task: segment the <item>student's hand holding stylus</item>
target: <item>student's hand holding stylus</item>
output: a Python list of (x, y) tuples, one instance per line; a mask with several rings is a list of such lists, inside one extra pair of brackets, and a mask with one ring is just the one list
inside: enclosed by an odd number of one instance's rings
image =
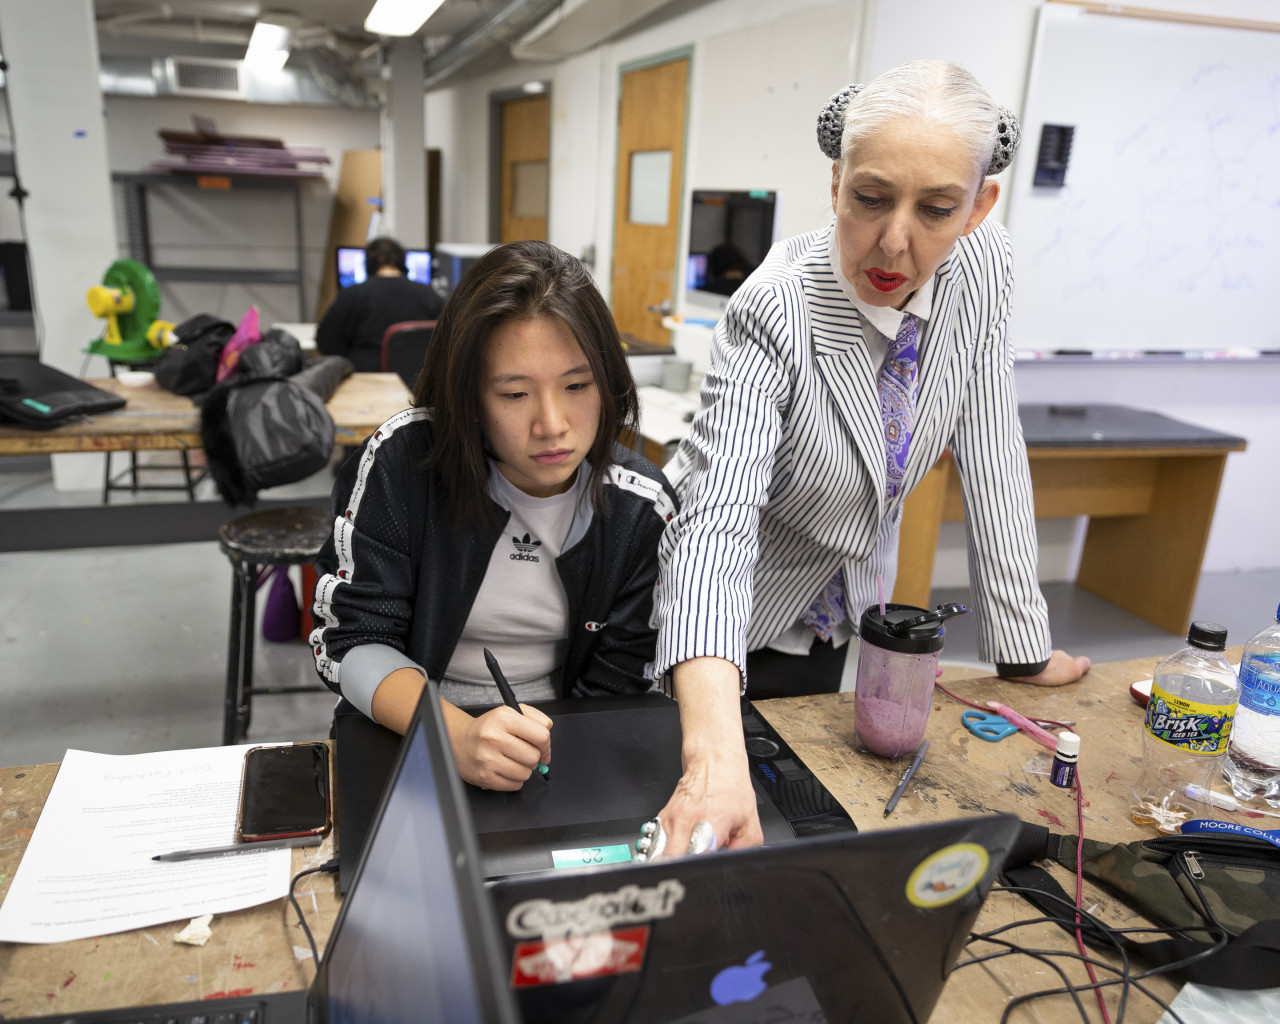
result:
[(552, 720), (540, 711), (528, 705), (520, 705), (520, 712), (502, 705), (476, 718), (444, 701), (440, 701), (460, 775), (467, 782), (485, 789), (516, 791), (538, 770), (539, 764), (549, 764), (551, 754), (550, 735)]
[(745, 749), (739, 700), (739, 672), (731, 662), (716, 658), (698, 658), (676, 665), (674, 677), (681, 718), (683, 774), (671, 798), (658, 814), (667, 837), (664, 856), (687, 854), (693, 829), (701, 820), (710, 823), (719, 849), (759, 845), (763, 840)]

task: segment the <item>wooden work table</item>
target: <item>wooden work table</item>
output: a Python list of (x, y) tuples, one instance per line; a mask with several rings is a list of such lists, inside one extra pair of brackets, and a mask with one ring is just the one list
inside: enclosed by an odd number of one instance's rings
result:
[[(88, 383), (125, 397), (128, 404), (120, 409), (91, 416), (44, 431), (0, 424), (0, 455), (25, 455), (61, 453), (201, 449), (199, 411), (190, 398), (173, 394), (155, 385), (139, 388), (126, 387), (118, 379), (91, 379)], [(334, 420), (336, 444), (352, 446), (360, 443), (388, 418), (409, 405), (412, 399), (399, 376), (393, 373), (355, 373), (341, 383), (326, 406)]]
[[(1074, 795), (1051, 785), (1047, 779), (1048, 750), (1021, 733), (990, 744), (963, 729), (960, 705), (938, 691), (928, 725), (929, 754), (892, 815), (885, 819), (882, 809), (904, 766), (852, 750), (854, 695), (840, 694), (763, 701), (756, 705), (864, 831), (1002, 811), (1071, 835), (1077, 831)], [(261, 993), (306, 987), (312, 976), (311, 964), (297, 956), (307, 945), (287, 900), (215, 918), (212, 938), (204, 948), (174, 944), (173, 936), (185, 922), (48, 946), (0, 944), (0, 1017), (202, 998), (246, 990)], [(1087, 836), (1104, 841), (1131, 841), (1156, 834), (1133, 823), (1127, 812), (1129, 785), (1137, 778), (1142, 711), (1127, 695), (1130, 682), (1150, 674), (1157, 658), (1096, 665), (1081, 683), (1056, 689), (1031, 688), (948, 668), (942, 682), (957, 695), (974, 701), (999, 700), (1028, 715), (1074, 722), (1083, 739), (1079, 763)], [(1058, 984), (1048, 968), (1024, 957), (1009, 957), (958, 970), (948, 982), (932, 1019), (949, 1024), (996, 1021), (1010, 998)], [(56, 773), (56, 764), (0, 769), (0, 898), (5, 894)], [(299, 887), (304, 910), (322, 950), (338, 910), (331, 877), (309, 875)], [(977, 931), (1039, 916), (1020, 896), (994, 893), (988, 899), (975, 927)], [(1075, 1012), (1067, 996), (1040, 999), (1014, 1011), (1011, 1021), (1053, 1024)], [(1054, 925), (1023, 925), (1005, 936), (1026, 946), (1071, 949), (1070, 936)], [(1111, 924), (1138, 923), (1117, 900), (1086, 882), (1085, 905)], [(1125, 1019), (1135, 1024), (1156, 1022), (1162, 1010), (1134, 990)], [(294, 850), (294, 871), (320, 863), (332, 855), (332, 836), (318, 850)], [(1151, 989), (1168, 1002), (1176, 994), (1176, 984), (1155, 978)], [(1073, 893), (1073, 876), (1055, 865), (1050, 871)], [(1086, 984), (1084, 970), (1067, 965), (1069, 977)], [(1227, 815), (1230, 820), (1256, 824), (1259, 819)], [(1096, 1016), (1096, 1004), (1088, 994), (1082, 997)]]

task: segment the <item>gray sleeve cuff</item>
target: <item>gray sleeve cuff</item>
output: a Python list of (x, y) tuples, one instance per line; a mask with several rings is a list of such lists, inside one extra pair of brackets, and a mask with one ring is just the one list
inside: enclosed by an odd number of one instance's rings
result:
[(338, 681), (342, 695), (363, 714), (376, 721), (372, 711), (372, 702), (375, 691), (384, 679), (393, 672), (403, 668), (414, 668), (426, 678), (426, 671), (406, 655), (392, 647), (381, 644), (367, 644), (354, 647), (345, 654), (340, 664)]

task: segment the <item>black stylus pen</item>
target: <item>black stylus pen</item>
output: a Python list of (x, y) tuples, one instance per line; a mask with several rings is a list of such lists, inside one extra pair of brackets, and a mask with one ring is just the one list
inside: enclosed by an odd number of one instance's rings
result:
[(929, 747), (929, 740), (924, 740), (916, 750), (909, 766), (903, 774), (900, 781), (886, 804), (884, 815), (888, 816), (896, 806), (903, 793), (921, 764)]
[[(482, 648), (487, 667), (501, 695), (504, 704), (523, 716), (523, 713), (508, 681), (505, 677), (494, 655), (486, 648)], [(549, 778), (549, 765), (540, 762), (537, 767), (539, 772), (545, 778)]]

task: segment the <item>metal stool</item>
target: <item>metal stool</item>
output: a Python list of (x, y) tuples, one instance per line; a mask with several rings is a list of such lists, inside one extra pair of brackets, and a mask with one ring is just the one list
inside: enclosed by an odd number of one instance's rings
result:
[(224, 714), (223, 745), (242, 742), (246, 737), (251, 717), (250, 699), (257, 694), (278, 694), (304, 692), (328, 692), (324, 685), (305, 686), (253, 687), (252, 682), (257, 580), (264, 567), (279, 565), (303, 565), (313, 563), (333, 528), (332, 519), (326, 506), (280, 508), (251, 512), (224, 523), (219, 529), (220, 548), (232, 562), (233, 576)]

